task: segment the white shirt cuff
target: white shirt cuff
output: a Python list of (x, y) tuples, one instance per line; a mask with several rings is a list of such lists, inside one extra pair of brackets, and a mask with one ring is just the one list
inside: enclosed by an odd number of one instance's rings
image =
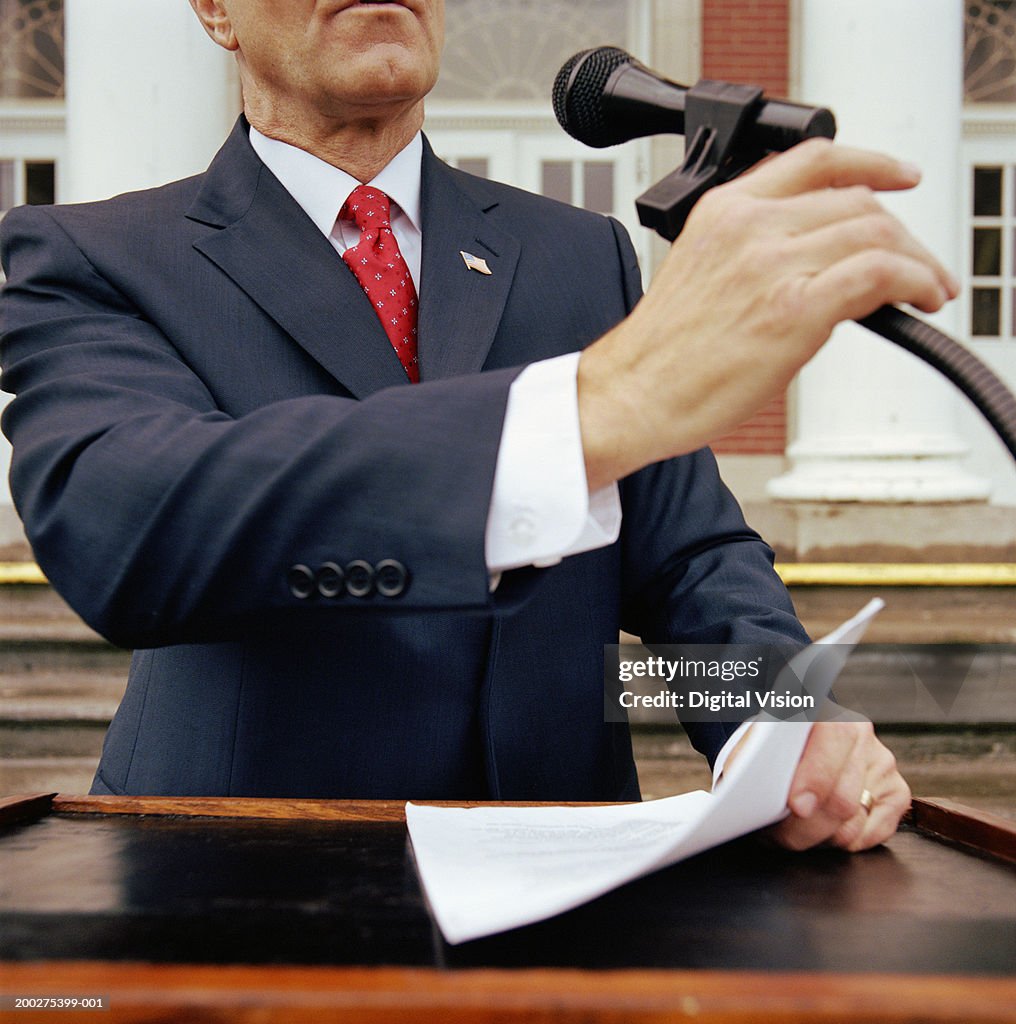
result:
[(580, 353), (573, 353), (529, 365), (515, 380), (510, 389), (497, 459), (491, 504), (486, 527), (486, 563), (491, 574), (531, 564), (540, 567), (556, 564), (564, 557), (612, 544), (620, 532), (621, 508), (617, 484), (611, 484), (590, 496), (586, 479), (577, 401), (577, 372)]

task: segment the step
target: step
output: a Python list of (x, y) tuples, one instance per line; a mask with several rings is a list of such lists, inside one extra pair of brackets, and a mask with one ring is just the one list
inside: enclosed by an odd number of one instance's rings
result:
[(124, 692), (131, 655), (94, 636), (90, 638), (43, 637), (34, 631), (22, 631), (12, 640), (9, 635), (0, 645), (0, 721), (24, 722), (63, 721), (110, 721)]
[(72, 671), (80, 667), (93, 672), (104, 672), (112, 675), (120, 672), (125, 673), (131, 659), (131, 652), (110, 645), (100, 639), (53, 638), (19, 637), (12, 639), (8, 638), (0, 644), (0, 675), (11, 676), (34, 672), (58, 673)]
[(125, 678), (115, 686), (110, 686), (102, 692), (81, 692), (55, 693), (46, 691), (30, 693), (10, 693), (6, 686), (0, 681), (0, 724), (15, 723), (53, 724), (58, 723), (94, 723), (103, 727), (109, 724), (120, 702), (124, 688)]
[(0, 722), (0, 794), (46, 791), (51, 792), (83, 793), (88, 791), (97, 765), (107, 725), (106, 721), (44, 722)]
[[(865, 644), (853, 650), (834, 686), (836, 698), (842, 706), (860, 713), (880, 725), (931, 726), (942, 729), (990, 726), (1016, 726), (1016, 644), (975, 645)], [(628, 711), (628, 720), (634, 725), (665, 725), (675, 720), (674, 709), (639, 706)], [(651, 696), (666, 686), (658, 679), (634, 679), (624, 684), (627, 691)], [(715, 693), (736, 687), (715, 679), (691, 684), (687, 688)], [(624, 658), (640, 658), (644, 649), (631, 647)]]
[(46, 618), (24, 617), (8, 620), (0, 631), (0, 722), (91, 722), (108, 724), (119, 703), (125, 687), (131, 654), (108, 643), (81, 623), (66, 619), (57, 606), (52, 606), (58, 614)]
[(7, 583), (0, 584), (0, 626), (7, 628), (19, 622), (32, 622), (40, 625), (60, 623), (75, 627), (90, 636), (97, 636), (65, 602), (50, 585), (43, 583)]
[[(821, 636), (858, 610), (873, 596), (881, 597), (887, 605), (869, 629), (866, 642), (904, 643), (1016, 643), (1016, 563), (979, 564), (937, 563), (900, 565), (888, 563), (787, 563), (777, 566), (788, 581), (790, 593), (799, 615), (812, 636)], [(98, 639), (47, 583), (10, 582), (39, 575), (30, 562), (18, 573), (0, 573), (0, 646), (7, 640), (34, 636), (40, 639)], [(0, 562), (0, 570), (17, 568)]]
[[(844, 700), (853, 692), (865, 697), (859, 707), (877, 721), (943, 723), (1016, 722), (1016, 688), (1010, 684), (1016, 676), (1016, 589), (1012, 586), (943, 586), (825, 585), (792, 585), (790, 594), (810, 635), (820, 636), (854, 613), (873, 596), (881, 596), (887, 605), (872, 624), (862, 646), (847, 665)], [(122, 694), (130, 661), (130, 653), (114, 647), (85, 625), (48, 584), (8, 583), (0, 586), (0, 721), (25, 722), (65, 721), (108, 722)], [(1008, 682), (999, 685), (1000, 673), (982, 670), (963, 680), (963, 693), (945, 710), (899, 686), (899, 669), (889, 665), (888, 645), (898, 645), (919, 659), (922, 655), (916, 645), (963, 645), (976, 643), (998, 645), (995, 651), (1008, 672)]]
[(1016, 588), (1008, 586), (891, 586), (872, 584), (852, 586), (797, 585), (789, 588), (796, 611), (811, 636), (816, 638), (826, 634), (861, 608), (875, 596), (885, 601), (885, 607), (872, 622), (865, 636), (864, 643), (901, 644), (1016, 644)]
[(0, 758), (0, 795), (10, 795), (44, 791), (71, 794), (84, 794), (88, 792), (94, 775), (98, 758), (97, 753), (94, 758), (23, 759)]
[[(880, 730), (881, 739), (896, 757), (901, 771), (916, 796), (945, 796), (971, 806), (1010, 818), (1016, 818), (1016, 729), (906, 730), (887, 728)], [(672, 795), (698, 788), (709, 789), (711, 782), (709, 773), (678, 729), (671, 728), (654, 730), (642, 729), (635, 731), (634, 744), (643, 796), (650, 799)]]
[[(1016, 817), (1016, 732), (903, 733), (884, 730), (883, 739), (898, 758), (901, 770), (917, 796), (943, 795), (1003, 816)], [(68, 746), (63, 756), (49, 756), (48, 748), (40, 748), (38, 754), (16, 748), (13, 756), (0, 758), (0, 794), (39, 792), (85, 793), (90, 786), (101, 744), (101, 729), (88, 738), (78, 729), (71, 744), (66, 734), (59, 741)], [(692, 749), (680, 729), (676, 725), (664, 731), (636, 730), (634, 742), (643, 796), (649, 799), (710, 787), (711, 781), (705, 761)], [(0, 727), (0, 749), (7, 749), (8, 737)], [(93, 744), (86, 753), (80, 745), (84, 739)]]
[(0, 722), (0, 761), (33, 759), (52, 760), (67, 758), (97, 758), (108, 722), (70, 721), (39, 723), (25, 722)]

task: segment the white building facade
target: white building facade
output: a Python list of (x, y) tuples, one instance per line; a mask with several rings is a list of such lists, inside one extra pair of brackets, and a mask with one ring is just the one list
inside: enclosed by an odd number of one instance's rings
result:
[[(925, 181), (912, 195), (888, 197), (889, 206), (964, 280), (963, 296), (935, 321), (970, 347), (1016, 389), (1016, 72), (1016, 3), (941, 0), (788, 0), (791, 97), (834, 108), (843, 142), (891, 151), (923, 166)], [(228, 131), (241, 105), (233, 60), (207, 39), (184, 0), (0, 0), (0, 214), (19, 203), (84, 201), (157, 184), (203, 170)], [(606, 150), (586, 149), (564, 135), (553, 120), (549, 90), (558, 67), (576, 50), (606, 43), (621, 46), (680, 82), (700, 77), (703, 24), (710, 0), (446, 0), (448, 35), (442, 79), (428, 103), (426, 131), (438, 153), (458, 166), (621, 218), (637, 243), (647, 282), (664, 248), (637, 224), (633, 199), (680, 161), (680, 139), (660, 137)], [(915, 359), (848, 324), (801, 374), (790, 395), (786, 456), (757, 460), (765, 479), (751, 469), (752, 455), (726, 461), (725, 471), (732, 488), (748, 501), (889, 504), (987, 503), (1016, 507), (1016, 469), (1009, 455), (960, 394)], [(18, 542), (21, 533), (6, 491), (0, 488), (0, 548)], [(0, 471), (5, 476), (10, 453), (0, 441)]]

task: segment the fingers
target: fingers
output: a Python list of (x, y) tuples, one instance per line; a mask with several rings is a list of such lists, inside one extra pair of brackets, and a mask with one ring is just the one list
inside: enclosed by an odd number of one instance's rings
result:
[(921, 176), (919, 168), (884, 154), (836, 145), (825, 139), (811, 139), (772, 159), (764, 162), (739, 179), (739, 186), (757, 196), (777, 198), (823, 189), (863, 185), (877, 191), (903, 190), (917, 186)]
[(749, 222), (754, 233), (766, 232), (766, 257), (779, 267), (780, 298), (784, 316), (797, 321), (812, 321), (821, 328), (820, 341), (841, 320), (862, 318), (886, 303), (909, 303), (924, 312), (935, 312), (959, 293), (959, 282), (900, 222), (879, 204), (870, 188), (857, 186), (841, 190), (827, 189), (777, 200), (742, 200), (739, 205), (743, 223)]
[(734, 184), (756, 197), (783, 200), (772, 205), (772, 217), (780, 220), (787, 235), (807, 241), (805, 272), (828, 273), (807, 296), (823, 308), (836, 296), (845, 295), (848, 306), (830, 312), (839, 319), (857, 319), (888, 302), (906, 302), (932, 313), (958, 294), (959, 284), (948, 270), (878, 203), (873, 192), (911, 188), (921, 180), (918, 168), (880, 153), (833, 145), (827, 140), (810, 140), (761, 165)]
[(884, 842), (894, 834), (903, 815), (910, 806), (911, 794), (909, 787), (898, 771), (894, 756), (875, 739), (876, 746), (867, 774), (866, 787), (871, 793), (874, 801), (870, 814), (864, 814), (849, 834), (833, 836), (833, 844), (853, 853), (870, 848)]
[(927, 314), (939, 310), (954, 293), (933, 266), (905, 254), (873, 249), (858, 252), (834, 263), (809, 279), (800, 281), (799, 301), (806, 307), (824, 309), (834, 324), (842, 320), (856, 320), (868, 315), (883, 304), (909, 303)]
[(823, 265), (869, 249), (902, 253), (942, 271), (943, 284), (952, 283), (951, 275), (938, 265), (932, 253), (909, 232), (902, 223), (879, 204), (870, 190), (858, 188), (841, 191), (830, 190), (796, 197), (777, 204), (792, 246), (796, 246), (814, 265), (801, 267), (805, 270), (818, 269)]
[(890, 802), (884, 798), (880, 801), (877, 797), (869, 815), (862, 810), (839, 830), (829, 841), (829, 845), (835, 846), (849, 852), (860, 852), (885, 842), (895, 833), (900, 819), (910, 803), (909, 788), (903, 783), (907, 795), (905, 804), (895, 798)]
[(829, 840), (860, 811), (859, 797), (864, 787), (865, 765), (857, 755), (862, 730), (871, 728), (869, 723), (815, 723), (793, 781), (788, 799), (791, 816), (777, 826), (775, 839), (790, 849), (803, 850)]
[(860, 185), (838, 189), (824, 189), (790, 196), (770, 205), (774, 227), (784, 230), (791, 237), (845, 220), (884, 213), (873, 189)]
[[(893, 217), (884, 210), (838, 220), (831, 214), (827, 223), (787, 240), (775, 256), (798, 271), (799, 276), (789, 281), (802, 289), (798, 299), (810, 308), (825, 310), (832, 322), (863, 317), (877, 305), (889, 302), (908, 302), (926, 312), (934, 312), (957, 294), (959, 285), (951, 274)], [(817, 208), (808, 214), (814, 221), (823, 215)]]
[[(772, 837), (788, 849), (801, 850), (825, 843), (851, 851), (859, 851), (882, 843), (894, 833), (910, 802), (910, 790), (898, 772), (894, 757), (876, 738), (869, 722), (816, 723), (792, 784), (788, 804), (790, 815), (771, 831)], [(874, 801), (869, 812), (859, 802), (865, 788), (871, 793)]]

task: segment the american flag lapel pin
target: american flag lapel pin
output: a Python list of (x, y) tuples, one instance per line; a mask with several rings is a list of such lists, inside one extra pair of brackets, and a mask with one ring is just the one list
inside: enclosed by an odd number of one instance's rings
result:
[(459, 251), (467, 268), (489, 276), (492, 272), (484, 259), (464, 251)]

